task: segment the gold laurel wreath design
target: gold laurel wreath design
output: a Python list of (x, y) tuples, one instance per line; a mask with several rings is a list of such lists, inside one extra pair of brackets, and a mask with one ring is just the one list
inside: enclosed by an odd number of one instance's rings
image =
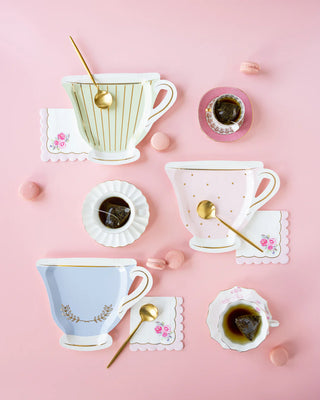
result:
[(82, 322), (87, 323), (94, 322), (96, 323), (105, 321), (112, 311), (113, 309), (112, 304), (109, 306), (105, 305), (102, 311), (99, 315), (95, 316), (94, 316), (92, 320), (83, 320), (78, 316), (73, 314), (69, 305), (63, 306), (65, 305), (61, 304), (61, 309), (62, 315), (66, 317), (66, 319), (70, 321), (75, 323)]

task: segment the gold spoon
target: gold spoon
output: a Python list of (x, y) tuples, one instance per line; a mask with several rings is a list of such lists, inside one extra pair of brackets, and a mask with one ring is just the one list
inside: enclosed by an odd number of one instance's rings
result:
[(158, 316), (158, 311), (157, 307), (152, 304), (146, 304), (141, 307), (139, 311), (141, 319), (141, 320), (137, 326), (126, 340), (119, 349), (107, 366), (107, 368), (109, 368), (117, 358), (129, 341), (136, 332), (143, 322), (155, 320)]
[(264, 251), (260, 248), (250, 240), (238, 231), (222, 220), (216, 215), (216, 210), (215, 206), (211, 201), (207, 200), (203, 200), (198, 204), (197, 208), (197, 212), (201, 219), (208, 219), (215, 218), (223, 224), (228, 228), (239, 236), (244, 240), (261, 252), (263, 252)]
[(86, 63), (77, 46), (71, 36), (69, 36), (71, 41), (77, 52), (82, 62), (92, 81), (96, 87), (97, 88), (97, 92), (94, 98), (95, 103), (98, 108), (105, 109), (110, 107), (112, 103), (112, 95), (108, 92), (100, 89), (95, 80)]

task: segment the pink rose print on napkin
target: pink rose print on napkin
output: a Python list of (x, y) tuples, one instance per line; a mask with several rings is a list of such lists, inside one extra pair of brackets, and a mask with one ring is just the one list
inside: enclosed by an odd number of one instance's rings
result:
[(64, 141), (66, 137), (67, 136), (63, 133), (59, 133), (61, 134), (57, 134), (59, 135), (57, 136), (59, 140)]
[(261, 243), (262, 246), (267, 246), (268, 241), (265, 239), (261, 239), (260, 243)]
[(275, 238), (270, 238), (270, 235), (266, 235), (262, 234), (261, 237), (260, 243), (266, 253), (270, 253), (275, 254), (278, 250), (277, 246), (277, 242)]
[(159, 335), (161, 335), (161, 338), (165, 338), (166, 341), (170, 341), (172, 339), (171, 328), (168, 324), (167, 326), (164, 322), (161, 322), (157, 321), (156, 323), (155, 321), (156, 327), (154, 328), (156, 333)]
[(62, 132), (57, 135), (57, 136), (52, 142), (49, 147), (53, 150), (58, 151), (67, 147), (67, 142), (68, 142), (70, 138), (70, 134), (66, 134)]
[(156, 326), (155, 329), (156, 333), (160, 334), (162, 330), (162, 327), (160, 326)]

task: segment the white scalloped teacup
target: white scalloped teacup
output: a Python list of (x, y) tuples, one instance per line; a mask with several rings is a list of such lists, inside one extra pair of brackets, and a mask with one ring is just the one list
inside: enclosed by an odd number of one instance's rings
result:
[[(269, 328), (279, 326), (279, 322), (272, 319), (272, 316), (269, 310), (267, 301), (263, 298), (254, 290), (236, 286), (227, 290), (221, 291), (209, 306), (207, 321), (211, 336), (215, 340), (224, 348), (240, 351), (240, 352), (250, 350), (260, 345), (265, 340), (269, 333)], [(230, 308), (241, 304), (253, 307), (260, 316), (262, 325), (259, 329), (258, 334), (252, 342), (244, 341), (241, 343), (230, 340), (224, 332), (223, 323), (223, 319)]]
[[(226, 306), (219, 316), (218, 329), (220, 333), (221, 340), (225, 343), (228, 348), (242, 352), (243, 351), (247, 351), (253, 349), (257, 347), (265, 340), (269, 333), (269, 327), (275, 327), (279, 326), (279, 322), (275, 320), (270, 319), (268, 312), (261, 303), (259, 304), (253, 301), (248, 301), (244, 299), (240, 299), (242, 300), (232, 301), (226, 305)], [(252, 341), (247, 341), (243, 343), (240, 343), (231, 339), (225, 331), (223, 327), (223, 322), (225, 316), (231, 308), (239, 306), (241, 307), (242, 305), (252, 307), (255, 311), (260, 317), (260, 326), (256, 336)]]

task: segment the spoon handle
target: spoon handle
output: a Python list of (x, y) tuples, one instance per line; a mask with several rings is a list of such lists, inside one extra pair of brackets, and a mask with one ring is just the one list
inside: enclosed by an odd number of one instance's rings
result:
[(116, 353), (112, 359), (107, 366), (107, 368), (109, 368), (117, 358), (119, 355), (123, 350), (127, 344), (136, 332), (141, 325), (143, 321), (142, 318), (140, 322), (137, 326), (129, 336)]
[(70, 35), (69, 37), (75, 49), (83, 64), (92, 81), (98, 90), (100, 90), (99, 89), (92, 74), (81, 53), (74, 41), (72, 37)]
[(263, 250), (255, 244), (253, 242), (238, 231), (232, 227), (224, 221), (219, 218), (216, 216), (215, 216), (218, 220), (232, 231), (235, 233), (248, 243), (254, 247), (261, 252), (263, 252)]

